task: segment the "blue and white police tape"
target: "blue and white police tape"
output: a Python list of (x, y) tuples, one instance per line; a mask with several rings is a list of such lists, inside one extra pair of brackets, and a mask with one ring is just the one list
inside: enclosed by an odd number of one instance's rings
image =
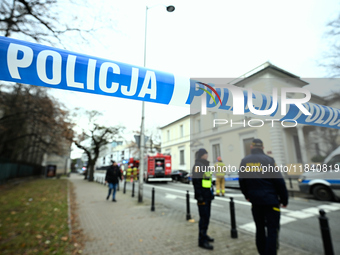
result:
[(189, 78), (183, 78), (172, 74), (135, 66), (76, 53), (32, 43), (26, 42), (4, 37), (0, 37), (0, 80), (16, 82), (40, 86), (97, 94), (151, 102), (164, 104), (185, 105), (188, 97), (190, 88), (189, 83)]
[[(334, 128), (340, 128), (340, 109), (309, 103), (310, 95), (298, 101), (294, 101), (282, 97), (280, 102), (274, 91), (272, 97), (257, 92), (247, 91), (232, 85), (227, 85), (222, 88), (216, 88), (215, 95), (220, 103), (213, 104), (211, 98), (213, 89), (203, 89), (206, 84), (195, 81), (185, 77), (177, 76), (173, 74), (85, 55), (55, 48), (4, 37), (0, 37), (0, 80), (23, 83), (34, 85), (83, 92), (157, 103), (181, 106), (188, 106), (199, 98), (205, 99), (204, 104), (209, 108), (216, 107), (221, 110), (233, 111), (233, 114), (242, 115), (254, 114), (261, 116), (265, 115), (267, 119), (295, 120), (299, 123)], [(203, 93), (207, 93), (207, 97), (202, 97)], [(287, 93), (292, 91), (288, 90), (283, 92)], [(300, 90), (295, 92), (304, 92)]]
[[(216, 85), (214, 90), (215, 96), (211, 93), (206, 93), (198, 87), (208, 86), (208, 84), (191, 80), (190, 103), (192, 107), (204, 114), (206, 114), (208, 108), (212, 111), (225, 110), (231, 112), (235, 115), (242, 115), (271, 120), (294, 122), (302, 124), (334, 128), (340, 129), (340, 109), (309, 102), (311, 98), (311, 93), (306, 89), (293, 87), (281, 88), (281, 98), (277, 94), (277, 88), (274, 87), (271, 95), (260, 93), (249, 88), (245, 89), (229, 84), (225, 85)], [(299, 93), (306, 95), (302, 98), (287, 98), (288, 93)], [(217, 79), (209, 79), (214, 83)], [(222, 103), (218, 104), (219, 100)]]

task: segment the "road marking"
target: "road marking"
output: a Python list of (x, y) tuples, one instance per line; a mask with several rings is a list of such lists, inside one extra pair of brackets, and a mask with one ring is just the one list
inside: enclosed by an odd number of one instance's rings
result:
[(194, 187), (192, 185), (184, 183), (170, 182), (169, 184), (176, 186), (182, 186), (182, 187), (186, 185), (188, 187)]
[[(171, 191), (180, 193), (185, 194), (188, 192), (184, 190), (179, 190), (168, 188), (157, 186), (152, 185), (148, 184), (143, 184), (146, 186), (148, 186), (152, 188), (159, 189), (167, 191)], [(218, 200), (224, 201), (226, 200), (225, 198), (235, 197), (244, 197), (243, 194), (234, 194), (228, 195), (227, 193), (226, 197), (224, 198), (220, 197), (215, 196), (215, 199)], [(189, 194), (192, 196), (194, 196), (194, 192), (193, 191), (189, 191)], [(240, 201), (243, 202), (239, 204), (241, 204), (243, 203), (248, 205), (249, 203), (250, 202), (246, 202)], [(236, 203), (236, 200), (233, 201)]]
[(337, 207), (340, 209), (340, 203), (330, 203), (330, 205)]
[(280, 217), (280, 223), (281, 225), (289, 223), (298, 220), (295, 218), (289, 217), (281, 214)]
[[(320, 206), (307, 208), (300, 210), (294, 211), (285, 209), (285, 211), (283, 211), (283, 207), (281, 210), (282, 212), (280, 216), (280, 225), (282, 225), (290, 223), (295, 221), (299, 219), (305, 219), (319, 215), (319, 210), (322, 209), (326, 211), (326, 212), (330, 212), (340, 210), (340, 205), (335, 203), (329, 203), (331, 204), (318, 205)], [(249, 222), (251, 223), (247, 223), (240, 226), (238, 227), (249, 232), (255, 233), (256, 232), (256, 228), (254, 222)]]
[[(188, 192), (183, 190), (178, 190), (169, 188), (161, 187), (149, 184), (144, 184), (144, 185), (152, 188), (153, 187), (156, 189), (154, 190), (158, 189), (167, 191), (181, 193), (181, 194), (185, 194)], [(234, 194), (230, 195), (226, 195), (226, 197), (219, 197), (215, 196), (215, 200), (226, 202), (230, 202), (227, 199), (231, 197), (244, 197), (243, 194)], [(251, 203), (247, 201), (242, 201), (234, 199), (234, 203), (237, 204), (249, 206), (251, 206)], [(220, 205), (217, 205), (214, 203), (211, 204), (214, 206), (219, 207), (224, 207)], [(190, 197), (191, 196), (194, 196), (194, 192), (189, 192)], [(184, 197), (179, 196), (177, 197), (185, 199), (187, 197), (183, 196)]]
[[(186, 190), (179, 190), (168, 188), (157, 186), (156, 186), (149, 184), (144, 184), (145, 186), (154, 187), (156, 189), (161, 189), (165, 190), (178, 192), (181, 193), (185, 193), (186, 195)], [(227, 194), (227, 191), (226, 193), (226, 197), (244, 197), (244, 195), (243, 194), (239, 194), (233, 193)], [(193, 189), (191, 185), (189, 190), (189, 194), (194, 194), (192, 190)], [(216, 197), (215, 195), (215, 198), (222, 199), (222, 200), (224, 199), (220, 197)], [(181, 184), (177, 185), (173, 185), (175, 186), (179, 186), (183, 187), (183, 185), (179, 185)]]
[(294, 211), (284, 208), (280, 208), (281, 212), (284, 213), (289, 213), (294, 212)]
[[(151, 187), (155, 188), (155, 190), (159, 189), (163, 190), (176, 192), (184, 194), (188, 193), (187, 192), (188, 191), (180, 190), (173, 189), (162, 187), (156, 186), (148, 184), (144, 184), (144, 186), (147, 186), (153, 188)], [(192, 194), (193, 196), (193, 192), (189, 192), (189, 194)]]
[[(242, 224), (244, 225), (239, 226), (239, 228), (247, 231), (252, 233), (256, 233), (256, 227), (254, 222), (249, 222), (251, 223)], [(294, 218), (289, 217), (281, 215), (280, 218), (280, 225), (286, 224), (292, 222), (297, 220)]]
[(315, 207), (310, 207), (312, 208), (307, 208), (302, 210), (302, 212), (310, 213), (311, 214), (315, 215), (319, 215), (319, 208)]
[(307, 212), (298, 211), (295, 211), (291, 212), (285, 215), (292, 217), (300, 219), (304, 219), (307, 218), (315, 216), (313, 215), (315, 214), (311, 214)]
[[(299, 219), (305, 219), (311, 217), (315, 215), (319, 215), (319, 210), (324, 208), (325, 212), (329, 212), (333, 211), (340, 210), (340, 204), (338, 203), (329, 203), (331, 204), (320, 205), (316, 207), (312, 207), (300, 210), (294, 211), (296, 210), (290, 210), (285, 208), (281, 208), (281, 213), (283, 213), (287, 216), (289, 217), (293, 217)], [(156, 186), (148, 184), (145, 184), (146, 186), (153, 187), (156, 189), (159, 189), (167, 191), (180, 193), (186, 195), (187, 191), (168, 188)], [(231, 197), (243, 197), (243, 194), (233, 194), (229, 196), (227, 193), (226, 197), (216, 197), (215, 195), (215, 200), (221, 201), (224, 202), (229, 202), (227, 199)], [(251, 206), (251, 203), (247, 201), (243, 201), (234, 199), (234, 203), (242, 205)], [(177, 196), (172, 194), (168, 194), (168, 199), (174, 199), (178, 198), (185, 199), (187, 198), (184, 196)], [(213, 206), (220, 207), (224, 207), (221, 205), (219, 205), (215, 203), (212, 203)], [(189, 193), (192, 197), (194, 196), (194, 192), (190, 191)], [(190, 203), (195, 203), (196, 205), (196, 200), (191, 201), (191, 199), (190, 198)], [(288, 223), (292, 221), (287, 222)]]
[[(186, 199), (186, 197), (177, 196), (172, 194), (166, 193), (165, 198), (173, 200), (180, 198), (178, 199)], [(222, 208), (224, 206), (214, 203), (212, 203), (211, 206), (218, 207)], [(194, 199), (190, 199), (189, 202), (193, 204), (197, 204), (197, 201)]]
[(255, 233), (256, 231), (256, 227), (254, 222), (249, 222), (251, 223), (244, 224), (239, 227), (241, 229), (245, 230), (249, 232)]
[(166, 193), (166, 194), (165, 198), (174, 200), (175, 199), (178, 197), (175, 195), (171, 195), (173, 194)]
[[(232, 197), (244, 197), (244, 195), (243, 194), (229, 193), (230, 194), (226, 193), (225, 196), (229, 198)], [(218, 196), (217, 198), (219, 198)]]
[(336, 206), (332, 205), (322, 205), (318, 206), (319, 210), (322, 209), (326, 212), (329, 212), (339, 210), (340, 208)]

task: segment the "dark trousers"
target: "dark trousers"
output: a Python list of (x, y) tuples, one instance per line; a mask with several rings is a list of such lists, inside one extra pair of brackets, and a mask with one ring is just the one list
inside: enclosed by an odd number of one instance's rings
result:
[(279, 237), (280, 217), (280, 207), (277, 205), (256, 205), (252, 204), (252, 212), (256, 227), (256, 243), (257, 249), (260, 255), (276, 255), (279, 247), (279, 240), (278, 242)]
[(112, 200), (115, 200), (115, 196), (116, 192), (117, 183), (113, 184), (115, 183), (109, 183), (108, 197), (107, 195), (108, 199), (109, 198), (111, 194), (112, 191)]
[(207, 232), (210, 218), (211, 206), (211, 201), (205, 201), (205, 204), (203, 205), (198, 205), (198, 209), (200, 218), (199, 223), (199, 244), (201, 244), (207, 241)]

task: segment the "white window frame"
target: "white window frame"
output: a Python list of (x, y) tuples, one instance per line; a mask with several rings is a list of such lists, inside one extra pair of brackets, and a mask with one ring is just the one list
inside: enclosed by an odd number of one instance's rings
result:
[(180, 138), (184, 137), (184, 126), (182, 123), (179, 127), (180, 131)]
[(253, 138), (257, 138), (257, 133), (256, 131), (252, 131), (247, 133), (242, 133), (239, 135), (240, 143), (241, 153), (240, 151), (241, 159), (245, 157), (246, 156), (244, 152), (245, 150), (244, 144), (243, 140), (246, 139)]

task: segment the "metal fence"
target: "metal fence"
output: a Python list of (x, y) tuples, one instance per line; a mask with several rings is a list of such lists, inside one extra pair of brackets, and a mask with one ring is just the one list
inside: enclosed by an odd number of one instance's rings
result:
[(6, 160), (0, 159), (0, 183), (2, 183), (10, 179), (24, 177), (26, 177), (43, 174), (43, 170), (44, 170), (42, 166), (38, 165), (24, 163), (6, 162)]

